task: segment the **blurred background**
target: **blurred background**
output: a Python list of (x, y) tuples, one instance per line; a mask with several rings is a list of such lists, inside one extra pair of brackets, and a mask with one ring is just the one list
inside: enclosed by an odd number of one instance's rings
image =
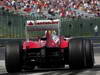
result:
[[(24, 30), (25, 28), (25, 24), (27, 20), (39, 20), (55, 18), (59, 18), (61, 21), (61, 26), (60, 31), (61, 29), (61, 35), (68, 36), (90, 36), (88, 37), (95, 36), (100, 36), (100, 0), (0, 0), (0, 38), (25, 38), (25, 34)], [(31, 37), (39, 35), (43, 35), (45, 33), (41, 32), (32, 32), (34, 33), (30, 33), (30, 37)]]

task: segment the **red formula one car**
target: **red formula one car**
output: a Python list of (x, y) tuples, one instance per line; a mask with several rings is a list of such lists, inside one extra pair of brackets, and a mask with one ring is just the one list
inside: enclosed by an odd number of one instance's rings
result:
[[(5, 57), (5, 61), (7, 72), (16, 72), (21, 71), (21, 69), (29, 70), (33, 70), (35, 66), (38, 66), (40, 68), (60, 68), (66, 66), (64, 65), (69, 65), (70, 69), (77, 69), (88, 68), (92, 68), (94, 64), (94, 58), (93, 45), (91, 41), (92, 40), (81, 38), (68, 38), (60, 35), (60, 20), (58, 19), (54, 20), (39, 20), (33, 21), (31, 20), (27, 21), (25, 28), (26, 40), (21, 43), (17, 42), (8, 42), (8, 44), (6, 46)], [(45, 33), (44, 37), (39, 38), (37, 39), (31, 40), (30, 41), (28, 32), (31, 31), (43, 31), (44, 29)], [(54, 34), (56, 33), (55, 31), (57, 30), (58, 35)]]

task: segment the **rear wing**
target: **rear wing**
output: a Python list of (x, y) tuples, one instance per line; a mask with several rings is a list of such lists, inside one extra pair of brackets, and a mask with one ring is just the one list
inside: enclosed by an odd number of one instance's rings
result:
[(36, 21), (32, 20), (28, 20), (26, 23), (25, 28), (26, 40), (29, 41), (29, 36), (28, 31), (42, 31), (51, 30), (55, 30), (59, 33), (57, 34), (60, 35), (60, 19), (57, 19), (53, 20), (34, 20)]
[(34, 20), (29, 20), (26, 22), (26, 26), (28, 31), (38, 31), (42, 30), (40, 31), (49, 30), (58, 30), (60, 26), (60, 20), (58, 19), (54, 19), (56, 20), (40, 20), (32, 21)]

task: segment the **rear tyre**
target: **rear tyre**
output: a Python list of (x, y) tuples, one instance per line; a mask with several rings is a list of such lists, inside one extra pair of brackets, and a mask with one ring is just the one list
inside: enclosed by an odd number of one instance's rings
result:
[(93, 45), (91, 41), (92, 40), (89, 40), (85, 39), (84, 42), (85, 48), (84, 46), (85, 50), (86, 62), (86, 68), (92, 68), (94, 65), (94, 56)]
[(21, 61), (20, 56), (20, 45), (19, 47), (18, 43), (10, 43), (6, 45), (5, 58), (5, 60), (6, 68), (7, 72), (13, 73), (11, 72), (19, 72), (21, 69), (21, 64), (20, 59)]
[(85, 60), (83, 46), (83, 39), (79, 38), (74, 39), (76, 38), (74, 38), (70, 40), (69, 43), (69, 67), (72, 69), (80, 69), (84, 68), (85, 64)]

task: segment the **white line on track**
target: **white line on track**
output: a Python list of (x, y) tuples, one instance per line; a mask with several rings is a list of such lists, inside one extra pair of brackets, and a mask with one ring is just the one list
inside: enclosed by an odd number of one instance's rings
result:
[(0, 74), (4, 73), (8, 73), (7, 72), (5, 68), (5, 61), (4, 60), (0, 60)]

